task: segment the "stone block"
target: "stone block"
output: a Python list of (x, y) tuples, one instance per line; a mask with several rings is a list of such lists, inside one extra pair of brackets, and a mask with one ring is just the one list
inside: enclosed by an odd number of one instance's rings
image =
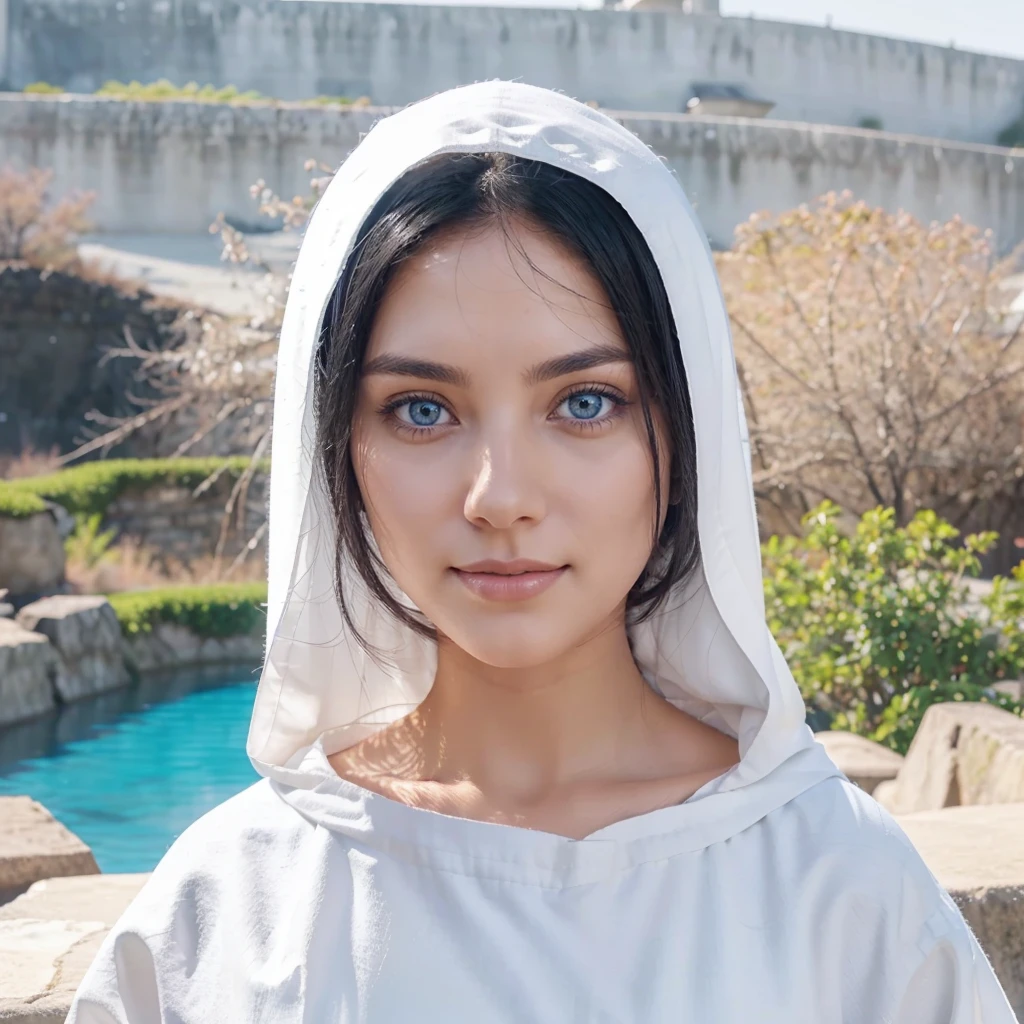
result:
[(36, 882), (27, 892), (0, 909), (0, 1020), (14, 1024), (51, 1024), (65, 1020), (74, 995), (106, 935), (150, 876), (146, 874), (63, 877)]
[(157, 623), (151, 631), (124, 638), (125, 658), (133, 670), (138, 673), (162, 669), (219, 664), (262, 664), (265, 644), (265, 630), (262, 626), (252, 633), (222, 638), (205, 638), (176, 623)]
[(33, 883), (42, 879), (70, 875), (80, 876), (98, 873), (99, 869), (89, 847), (55, 818), (47, 809), (27, 796), (0, 797), (0, 901), (13, 898)]
[(64, 664), (46, 636), (26, 629), (12, 619), (2, 618), (0, 622), (0, 726), (30, 718), (50, 710), (55, 706), (58, 688), (66, 685)]
[(113, 609), (105, 597), (94, 595), (60, 595), (42, 599), (25, 606), (18, 614), (17, 622), (26, 628), (46, 635), (64, 660), (66, 672), (58, 689), (59, 699), (68, 701), (113, 689), (128, 683), (129, 677), (124, 658), (121, 628)]
[(57, 521), (52, 512), (47, 510), (22, 518), (0, 516), (0, 588), (6, 588), (14, 599), (22, 595), (37, 595), (56, 591), (65, 579), (65, 552)]
[(903, 765), (893, 783), (876, 789), (875, 798), (894, 814), (904, 814), (962, 805), (989, 804), (1024, 802), (1024, 719), (993, 705), (981, 702), (945, 702), (928, 708), (910, 746)]
[(996, 691), (1007, 695), (1017, 702), (1024, 702), (1024, 680), (1010, 680), (994, 684), (992, 689)]
[(919, 851), (931, 871), (957, 903), (990, 960), (1017, 1016), (1024, 1020), (1024, 802), (956, 807), (896, 816), (899, 823)]
[(895, 778), (904, 761), (903, 756), (864, 737), (846, 731), (830, 730), (815, 733), (815, 737), (826, 749), (831, 758), (851, 781), (871, 795), (879, 784)]

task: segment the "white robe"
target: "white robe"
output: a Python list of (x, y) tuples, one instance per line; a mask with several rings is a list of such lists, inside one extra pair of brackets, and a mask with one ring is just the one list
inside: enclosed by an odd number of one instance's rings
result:
[[(340, 169), (315, 210), (300, 251), (283, 327), (276, 385), (270, 507), (268, 645), (246, 749), (264, 780), (204, 816), (180, 837), (111, 932), (76, 995), (68, 1024), (412, 1024), (1014, 1024), (1014, 1015), (968, 925), (889, 814), (844, 778), (806, 726), (800, 692), (766, 625), (747, 433), (726, 316), (708, 245), (680, 185), (656, 156), (614, 120), (563, 95), (519, 83), (487, 82), (438, 94), (378, 122)], [(326, 758), (414, 709), (433, 684), (437, 650), (364, 600), (355, 613), (364, 635), (391, 658), (372, 662), (349, 637), (334, 596), (332, 517), (313, 466), (312, 364), (324, 311), (364, 220), (389, 184), (434, 153), (500, 149), (561, 166), (603, 186), (625, 209), (650, 245), (673, 309), (694, 412), (701, 565), (650, 621), (630, 630), (635, 658), (649, 684), (676, 706), (738, 739), (740, 762), (682, 803), (624, 819), (578, 840), (530, 829), (463, 819), (400, 803), (338, 778)]]

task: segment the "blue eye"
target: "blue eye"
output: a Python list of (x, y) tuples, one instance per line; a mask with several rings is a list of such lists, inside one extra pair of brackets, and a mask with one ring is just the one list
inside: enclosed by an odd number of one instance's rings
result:
[[(608, 409), (604, 405), (605, 400), (610, 407), (622, 403), (621, 399), (617, 399), (609, 394), (604, 394), (600, 391), (579, 391), (563, 399), (562, 403), (567, 409), (571, 418), (580, 422), (585, 422), (596, 419), (603, 412), (607, 413)], [(601, 419), (607, 419), (606, 415)]]
[(428, 400), (414, 400), (407, 403), (411, 422), (417, 426), (431, 426), (435, 425), (443, 410), (439, 403)]
[(594, 392), (581, 392), (570, 396), (565, 400), (570, 411), (576, 418), (586, 420), (592, 419), (600, 413), (603, 401), (607, 396)]

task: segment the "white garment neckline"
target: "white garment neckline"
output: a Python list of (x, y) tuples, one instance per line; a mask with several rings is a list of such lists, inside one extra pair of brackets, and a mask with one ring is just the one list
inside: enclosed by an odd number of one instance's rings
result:
[[(521, 826), (455, 816), (398, 801), (338, 775), (329, 762), (324, 734), (313, 744), (297, 752), (284, 772), (294, 780), (294, 785), (279, 779), (270, 783), (282, 799), (309, 820), (365, 848), (429, 868), (549, 888), (595, 883), (642, 864), (702, 849), (737, 833), (738, 815), (751, 814), (750, 789), (721, 791), (723, 783), (741, 769), (742, 762), (707, 783), (684, 801), (619, 820), (579, 839)], [(792, 789), (794, 796), (807, 788), (806, 771), (820, 775), (822, 766), (816, 752), (823, 749), (818, 744), (795, 755), (782, 771), (750, 784), (756, 787)], [(748, 826), (765, 815), (755, 813)]]

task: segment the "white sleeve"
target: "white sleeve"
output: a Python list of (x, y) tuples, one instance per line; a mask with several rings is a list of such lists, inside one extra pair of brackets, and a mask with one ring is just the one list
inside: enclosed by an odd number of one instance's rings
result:
[(163, 1016), (153, 956), (145, 940), (134, 931), (122, 931), (108, 936), (75, 995), (66, 1024), (162, 1024)]
[(897, 996), (898, 1002), (894, 1015), (883, 1019), (885, 1024), (1019, 1024), (1017, 1019), (988, 959), (967, 923), (949, 898), (925, 926), (919, 948), (920, 952)]

